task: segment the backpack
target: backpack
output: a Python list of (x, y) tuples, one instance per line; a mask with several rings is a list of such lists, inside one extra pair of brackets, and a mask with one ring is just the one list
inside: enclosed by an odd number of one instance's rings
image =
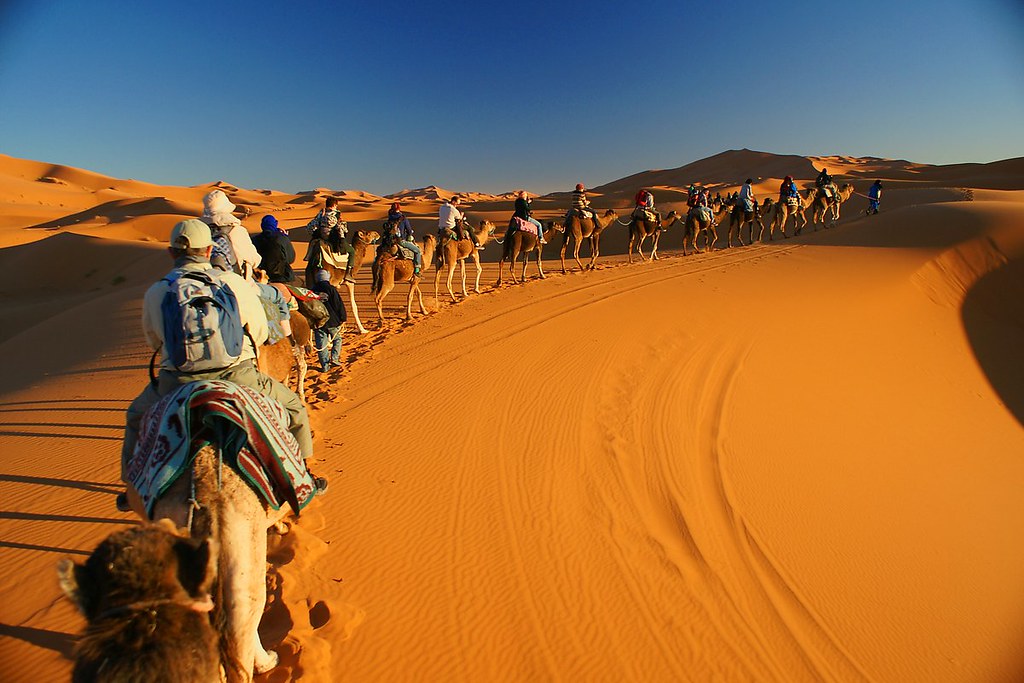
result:
[(329, 319), (329, 312), (324, 301), (320, 299), (317, 293), (301, 287), (293, 286), (289, 287), (296, 299), (299, 311), (309, 322), (311, 328), (317, 329), (323, 327)]
[(230, 367), (238, 361), (243, 349), (245, 334), (236, 297), (230, 287), (203, 271), (187, 271), (175, 270), (162, 281), (170, 283), (161, 303), (165, 347), (170, 361), (178, 371), (188, 373), (202, 372)]
[(211, 261), (220, 260), (224, 262), (230, 271), (234, 272), (238, 272), (238, 261), (230, 241), (227, 235), (222, 228), (218, 228), (211, 227), (213, 246), (210, 259)]

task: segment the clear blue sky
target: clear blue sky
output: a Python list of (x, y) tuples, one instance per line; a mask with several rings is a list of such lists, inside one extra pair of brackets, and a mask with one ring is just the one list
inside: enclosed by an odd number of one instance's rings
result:
[(591, 187), (647, 169), (676, 167), (729, 149), (747, 148), (783, 154), (878, 156), (928, 163), (984, 162), (1024, 155), (1024, 3), (1020, 0), (911, 0), (896, 2), (691, 2), (680, 0), (432, 1), (309, 2), (274, 0), (199, 2), (0, 0), (0, 153), (163, 184), (190, 185), (221, 179), (246, 187), (299, 191), (315, 187), (356, 188), (382, 194), (434, 184), (453, 190), (501, 191), (522, 187), (539, 192), (570, 189), (579, 180)]

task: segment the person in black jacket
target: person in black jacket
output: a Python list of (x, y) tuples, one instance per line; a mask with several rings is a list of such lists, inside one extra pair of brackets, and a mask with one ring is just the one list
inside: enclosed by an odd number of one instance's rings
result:
[(261, 221), (261, 233), (253, 237), (252, 241), (256, 249), (262, 258), (261, 267), (267, 274), (269, 281), (273, 283), (290, 283), (294, 278), (294, 273), (292, 267), (296, 255), (288, 234), (278, 226), (278, 221), (274, 216), (267, 214)]
[(341, 347), (342, 341), (341, 326), (347, 319), (347, 313), (342, 300), (335, 286), (330, 283), (330, 276), (327, 270), (316, 270), (315, 281), (312, 291), (319, 295), (324, 302), (329, 314), (328, 319), (322, 327), (313, 329), (317, 355), (321, 366), (321, 370), (325, 372), (332, 368), (341, 366)]

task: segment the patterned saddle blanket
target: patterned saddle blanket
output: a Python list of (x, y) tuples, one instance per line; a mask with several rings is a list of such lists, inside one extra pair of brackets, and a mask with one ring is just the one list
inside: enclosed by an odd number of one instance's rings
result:
[(513, 216), (511, 220), (511, 227), (516, 230), (536, 236), (538, 236), (539, 232), (536, 225), (529, 221)]
[(285, 426), (289, 424), (288, 412), (280, 404), (250, 388), (219, 380), (204, 380), (183, 385), (163, 398), (147, 412), (142, 421), (140, 436), (127, 468), (127, 477), (138, 492), (150, 517), (157, 499), (182, 475), (188, 473), (196, 452), (210, 443), (219, 445), (225, 465), (233, 468), (269, 506), (276, 510), (287, 503), (297, 515), (315, 496), (315, 484), (304, 463), (295, 439)]

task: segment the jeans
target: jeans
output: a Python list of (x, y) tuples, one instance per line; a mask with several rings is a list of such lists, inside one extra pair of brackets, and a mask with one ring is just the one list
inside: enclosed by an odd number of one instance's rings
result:
[(122, 479), (126, 478), (125, 468), (137, 442), (141, 421), (146, 411), (163, 397), (181, 385), (198, 380), (222, 380), (249, 387), (278, 402), (287, 410), (290, 418), (289, 430), (297, 440), (301, 455), (305, 460), (312, 456), (313, 448), (308, 413), (297, 395), (280, 382), (258, 371), (250, 359), (229, 368), (212, 372), (191, 374), (179, 373), (160, 369), (155, 388), (151, 382), (131, 404), (126, 412), (126, 426), (122, 452)]
[(340, 366), (342, 338), (341, 326), (332, 328), (322, 327), (313, 329), (314, 340), (318, 357), (322, 370), (326, 371), (332, 366)]
[(402, 247), (414, 253), (413, 262), (415, 267), (418, 268), (422, 267), (422, 252), (419, 246), (414, 242), (410, 240), (401, 240), (397, 243)]

